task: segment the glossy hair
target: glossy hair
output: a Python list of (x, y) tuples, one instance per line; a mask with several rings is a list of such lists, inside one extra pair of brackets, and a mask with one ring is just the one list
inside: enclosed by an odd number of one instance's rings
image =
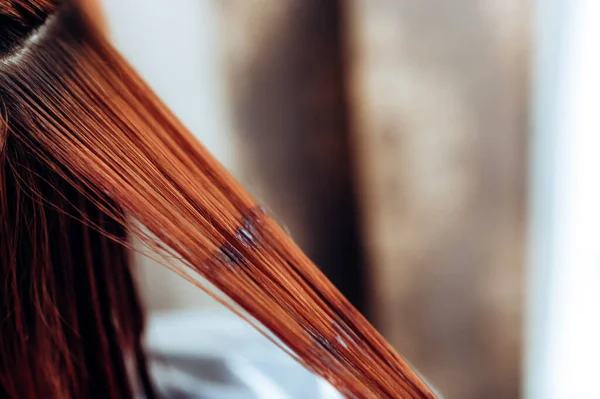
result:
[[(74, 264), (83, 262), (90, 286), (94, 281), (98, 295), (87, 289), (89, 304), (98, 316), (92, 330), (97, 329), (98, 356), (84, 359), (89, 368), (98, 368), (110, 391), (98, 396), (114, 398), (132, 390), (125, 385), (125, 354), (134, 353), (137, 358), (139, 380), (148, 381), (139, 340), (142, 328), (140, 305), (134, 297), (124, 299), (133, 289), (122, 246), (129, 247), (123, 229), (142, 238), (147, 245), (163, 254), (167, 265), (199, 287), (201, 275), (252, 317), (241, 315), (260, 329), (266, 329), (276, 337), (275, 342), (306, 367), (329, 381), (347, 398), (434, 398), (433, 394), (406, 363), (312, 263), (293, 242), (189, 132), (109, 44), (86, 7), (65, 0), (46, 19), (34, 40), (20, 41), (25, 45), (0, 62), (0, 91), (4, 129), (2, 149), (5, 166), (17, 182), (28, 178), (29, 164), (38, 164), (47, 192), (33, 186), (23, 198), (36, 203), (37, 215), (13, 222), (9, 231), (23, 234), (25, 246), (40, 255), (24, 265), (11, 245), (5, 245), (7, 274), (26, 273), (22, 281), (41, 281), (40, 290), (46, 295), (46, 286), (57, 288), (49, 296), (48, 302), (80, 302), (77, 292), (68, 301), (62, 295), (69, 283), (61, 280), (48, 285), (47, 276), (61, 271), (62, 256), (44, 244), (51, 235), (58, 248), (80, 244)], [(33, 352), (18, 323), (28, 311), (33, 319), (45, 319), (47, 312), (24, 298), (24, 306), (32, 309), (11, 315), (6, 334), (17, 337), (2, 346), (7, 350), (19, 349), (18, 356), (36, 357), (36, 350), (48, 350), (48, 364), (30, 367), (26, 373), (46, 375), (47, 383), (38, 386), (32, 376), (37, 392), (52, 392), (48, 397), (78, 397), (71, 385), (88, 386), (73, 362), (73, 368), (60, 367), (71, 351), (66, 339), (43, 339)], [(41, 227), (40, 209), (55, 209), (82, 232), (53, 236)], [(63, 311), (77, 313), (67, 305), (54, 314), (64, 336), (71, 322), (62, 324)], [(1, 382), (12, 388), (10, 379), (21, 371), (2, 368)], [(136, 219), (142, 225), (128, 223), (125, 214)], [(118, 266), (110, 266), (117, 256), (123, 257)], [(44, 322), (34, 322), (31, 329), (35, 332)], [(168, 263), (168, 257), (180, 259), (180, 264)], [(15, 206), (8, 204), (6, 212), (15, 212)], [(15, 200), (4, 191), (8, 203)], [(22, 169), (14, 168), (27, 158)], [(127, 303), (130, 309), (121, 309), (121, 303)], [(117, 279), (123, 283), (115, 289)]]

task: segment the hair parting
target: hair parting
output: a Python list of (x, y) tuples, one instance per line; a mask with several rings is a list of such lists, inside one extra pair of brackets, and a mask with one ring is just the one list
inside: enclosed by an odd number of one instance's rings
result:
[[(149, 399), (155, 395), (149, 376), (141, 340), (144, 325), (143, 310), (137, 297), (129, 264), (127, 232), (140, 236), (149, 245), (184, 261), (178, 272), (188, 277), (203, 276), (278, 338), (299, 362), (334, 385), (347, 398), (435, 398), (424, 382), (311, 262), (264, 211), (186, 129), (109, 43), (93, 17), (80, 2), (45, 0), (0, 0), (0, 132), (0, 230), (0, 277), (5, 284), (0, 294), (0, 396), (12, 398), (132, 398), (138, 389)], [(151, 233), (128, 221), (130, 216)], [(130, 357), (135, 360), (131, 379)]]

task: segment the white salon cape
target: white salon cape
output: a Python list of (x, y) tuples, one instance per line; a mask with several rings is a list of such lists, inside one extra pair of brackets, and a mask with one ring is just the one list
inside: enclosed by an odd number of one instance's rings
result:
[(167, 399), (342, 399), (341, 395), (325, 381), (311, 373), (236, 315), (220, 311), (186, 311), (152, 316), (147, 329), (146, 343), (151, 359), (151, 372), (161, 397)]

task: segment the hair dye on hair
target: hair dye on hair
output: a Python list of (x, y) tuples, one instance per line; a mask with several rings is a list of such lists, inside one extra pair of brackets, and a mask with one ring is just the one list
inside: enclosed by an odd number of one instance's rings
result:
[[(276, 343), (307, 368), (328, 380), (347, 398), (431, 398), (435, 396), (407, 364), (258, 205), (189, 132), (112, 47), (83, 2), (0, 0), (0, 48), (1, 182), (2, 242), (0, 246), (0, 273), (8, 288), (2, 291), (0, 338), (0, 393), (11, 398), (133, 398), (132, 379), (148, 398), (154, 395), (141, 345), (143, 315), (129, 269), (127, 232), (140, 236), (149, 247), (182, 262), (168, 266), (199, 287), (201, 275), (246, 312), (277, 339)], [(130, 217), (139, 222), (147, 231), (128, 221)], [(132, 374), (127, 359), (135, 360)]]

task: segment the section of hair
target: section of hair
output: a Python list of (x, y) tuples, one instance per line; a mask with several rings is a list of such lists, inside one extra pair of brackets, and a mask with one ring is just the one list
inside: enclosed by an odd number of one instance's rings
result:
[[(268, 217), (213, 157), (208, 153), (141, 80), (90, 21), (73, 5), (61, 10), (41, 41), (17, 63), (0, 65), (0, 97), (4, 103), (10, 138), (18, 150), (44, 162), (111, 220), (124, 222), (120, 208), (138, 220), (159, 240), (144, 235), (147, 243), (181, 259), (185, 266), (175, 270), (196, 284), (195, 276), (202, 275), (273, 333), (298, 361), (333, 384), (348, 398), (434, 398), (433, 394), (415, 373), (298, 248), (274, 221)], [(123, 240), (93, 216), (86, 223), (117, 241)], [(100, 253), (85, 248), (83, 254), (88, 262)]]
[[(128, 254), (123, 244), (127, 241), (124, 217), (118, 206), (105, 196), (82, 191), (82, 186), (65, 170), (58, 171), (45, 161), (46, 156), (23, 146), (20, 137), (28, 136), (26, 124), (13, 120), (13, 107), (2, 94), (0, 125), (0, 279), (3, 283), (0, 293), (0, 398), (43, 398), (54, 399), (77, 398), (131, 398), (135, 396), (133, 384), (148, 398), (155, 397), (148, 376), (145, 355), (141, 348), (144, 318), (131, 273)], [(0, 1), (0, 56), (9, 56), (18, 51), (54, 10), (55, 4), (50, 1)], [(113, 217), (104, 212), (96, 204), (110, 204)]]
[(0, 294), (0, 398), (132, 398), (133, 394), (125, 367), (127, 357), (137, 357), (140, 365), (136, 376), (145, 376), (145, 360), (140, 350), (143, 325), (143, 312), (136, 294), (126, 249), (108, 235), (126, 241), (124, 226), (99, 209), (95, 202), (108, 202), (107, 198), (95, 199), (92, 193), (83, 194), (40, 160), (38, 156), (26, 151), (15, 138), (15, 133), (10, 126), (11, 133), (4, 134), (0, 164), (0, 279), (4, 284)]

